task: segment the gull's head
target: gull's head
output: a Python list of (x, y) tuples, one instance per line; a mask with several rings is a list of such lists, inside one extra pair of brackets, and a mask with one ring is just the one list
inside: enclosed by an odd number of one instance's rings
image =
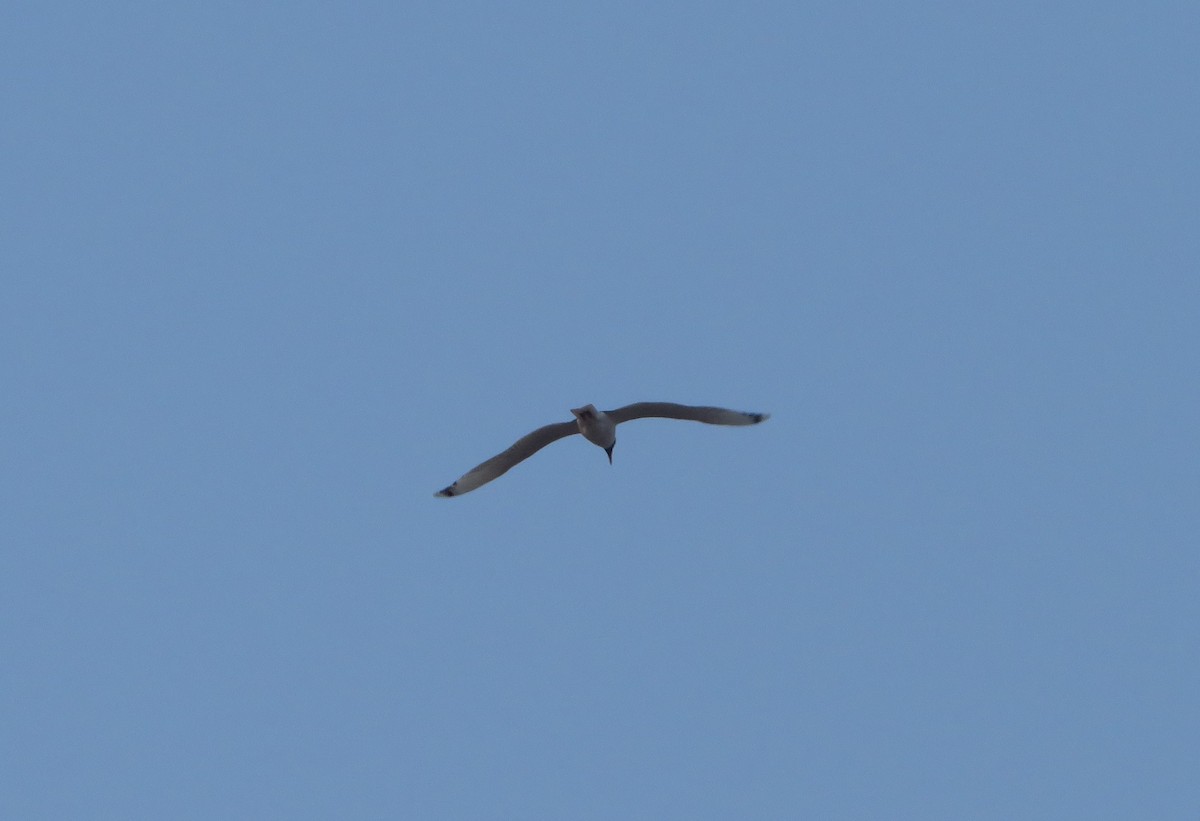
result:
[(597, 414), (597, 410), (594, 405), (589, 404), (579, 408), (571, 409), (572, 414), (579, 420), (590, 420), (596, 418)]

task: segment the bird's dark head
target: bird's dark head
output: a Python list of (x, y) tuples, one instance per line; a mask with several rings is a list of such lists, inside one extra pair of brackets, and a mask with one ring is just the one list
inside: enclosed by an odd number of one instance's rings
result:
[(608, 456), (610, 464), (612, 464), (612, 454), (615, 447), (615, 440), (614, 443), (608, 447), (604, 449)]

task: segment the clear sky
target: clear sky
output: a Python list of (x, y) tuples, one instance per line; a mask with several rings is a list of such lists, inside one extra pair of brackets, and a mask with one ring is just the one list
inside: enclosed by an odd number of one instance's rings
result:
[[(731, 819), (1196, 819), (1200, 809), (1200, 7), (1192, 3), (383, 3), (11, 3), (0, 9), (0, 698), (0, 817), (8, 819)], [(538, 425), (569, 419), (569, 407), (645, 400), (716, 404), (774, 415), (751, 429), (645, 419), (621, 428), (614, 464), (579, 436), (559, 442), (480, 491), (445, 501), (432, 493)]]

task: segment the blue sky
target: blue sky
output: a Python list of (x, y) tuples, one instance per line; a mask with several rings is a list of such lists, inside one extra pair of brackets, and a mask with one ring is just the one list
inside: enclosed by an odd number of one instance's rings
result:
[[(4, 117), (0, 125), (0, 449), (0, 817), (41, 818), (1195, 818), (1200, 804), (1200, 450), (1198, 446), (1200, 261), (1200, 13), (1193, 4), (583, 3), (149, 4), (8, 4), (0, 14)], [(772, 412), (768, 424), (738, 430), (648, 419), (623, 427), (613, 463), (579, 437), (557, 443), (492, 484), (457, 500), (431, 494), (537, 425), (569, 418), (569, 407), (654, 399)]]

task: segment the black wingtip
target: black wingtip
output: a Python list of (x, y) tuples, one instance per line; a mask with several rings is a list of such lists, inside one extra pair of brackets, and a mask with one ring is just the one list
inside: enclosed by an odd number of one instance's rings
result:
[(439, 491), (434, 495), (437, 497), (451, 497), (456, 495), (454, 488), (454, 484)]
[(753, 423), (756, 424), (761, 422), (769, 418), (769, 414), (763, 413), (752, 413), (747, 415), (749, 415)]

